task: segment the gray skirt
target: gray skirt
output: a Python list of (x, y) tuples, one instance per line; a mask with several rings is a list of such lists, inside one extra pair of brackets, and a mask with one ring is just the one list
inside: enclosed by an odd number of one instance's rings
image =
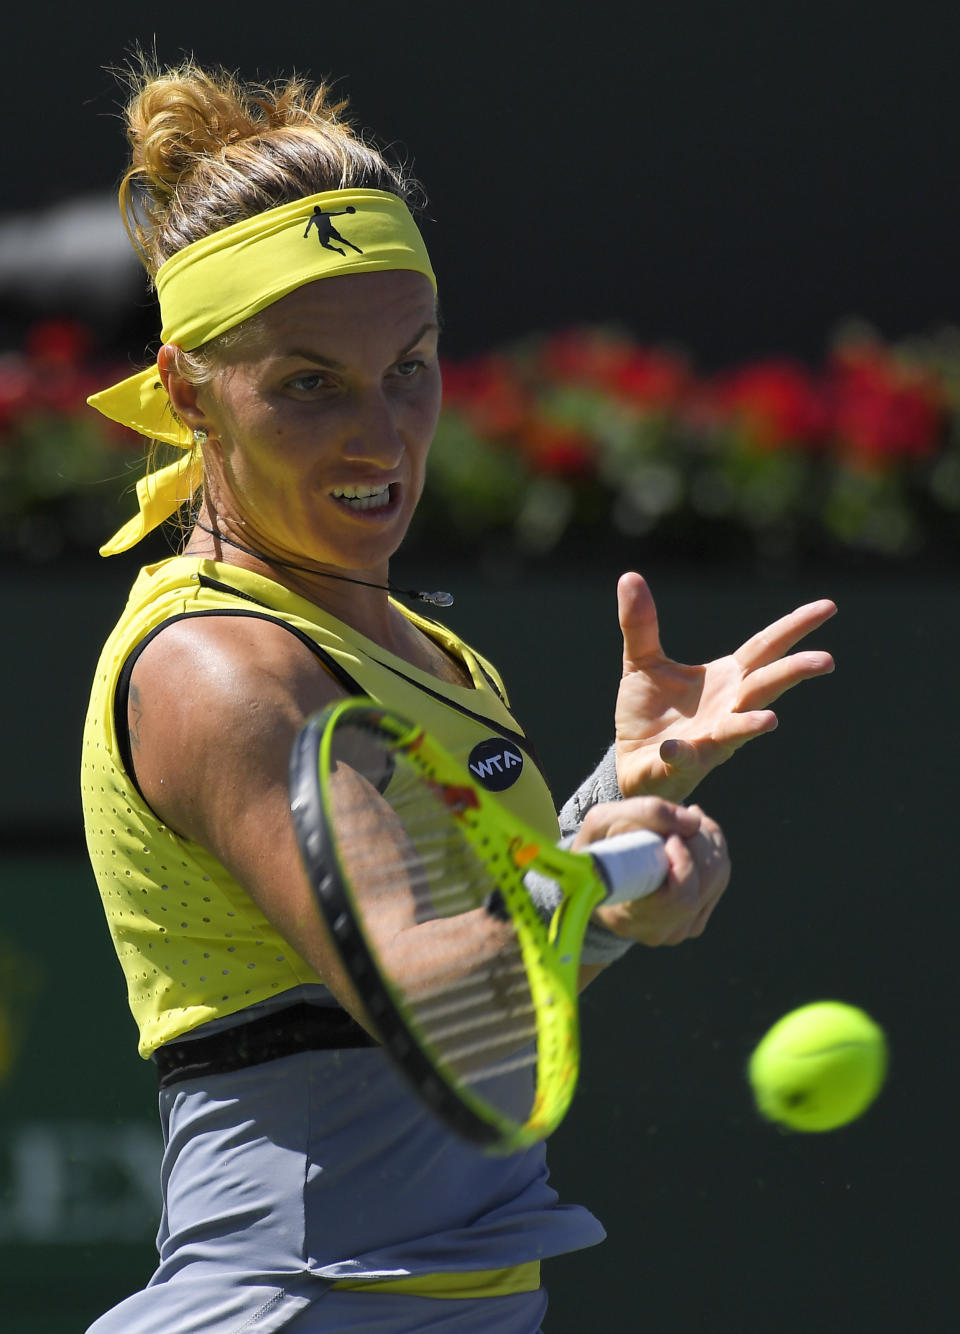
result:
[(282, 1329), (296, 1334), (359, 1330), (398, 1334), (416, 1331), (536, 1334), (547, 1302), (542, 1290), (501, 1297), (447, 1298), (336, 1289), (335, 1282), (502, 1269), (589, 1246), (604, 1238), (600, 1223), (581, 1206), (561, 1204), (549, 1183), (544, 1145), (506, 1158), (486, 1156), (444, 1129), (410, 1092), (380, 1049), (363, 1050), (306, 1051), (232, 1072), (178, 1083), (160, 1091), (160, 1109), (165, 1149), (162, 1167), (163, 1211), (158, 1239), (159, 1265), (149, 1284), (94, 1323), (88, 1334), (265, 1334)]

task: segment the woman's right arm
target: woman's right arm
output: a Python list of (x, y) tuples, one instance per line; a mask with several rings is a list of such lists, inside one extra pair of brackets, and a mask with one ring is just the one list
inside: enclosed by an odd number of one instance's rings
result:
[[(301, 861), (289, 807), (288, 766), (293, 740), (308, 717), (343, 694), (306, 647), (282, 628), (254, 618), (208, 617), (180, 620), (154, 638), (139, 657), (132, 674), (128, 715), (132, 758), (140, 788), (155, 813), (172, 831), (206, 848), (228, 870), (278, 932), (322, 978), (344, 1008), (370, 1032), (376, 1030), (344, 972)], [(372, 916), (380, 951), (408, 992), (467, 974), (495, 956), (512, 936), (511, 928), (481, 907), (455, 918), (416, 922), (410, 895), (383, 895), (376, 878), (360, 891), (380, 899)], [(678, 867), (667, 886), (648, 899), (636, 915), (620, 912), (607, 924), (618, 933), (651, 944), (661, 944), (664, 919), (677, 939), (692, 933), (715, 898), (716, 873), (692, 832), (696, 817), (664, 800), (638, 799), (592, 810), (582, 835), (600, 836), (612, 819), (618, 829), (649, 827), (667, 837)], [(369, 789), (370, 801), (358, 807), (364, 839), (382, 843), (403, 833), (393, 827), (390, 809)], [(360, 782), (348, 770), (343, 782)]]
[[(269, 922), (323, 980), (342, 1006), (374, 1036), (375, 1028), (341, 966), (301, 860), (290, 811), (288, 783), (289, 756), (298, 731), (309, 716), (343, 695), (306, 647), (280, 627), (251, 617), (185, 619), (165, 629), (143, 650), (132, 672), (128, 714), (132, 758), (141, 792), (160, 819), (177, 834), (206, 848), (246, 891)], [(378, 901), (369, 913), (379, 951), (408, 991), (472, 971), (501, 950), (511, 934), (511, 928), (481, 907), (456, 918), (417, 923), (411, 896), (384, 892), (375, 876), (357, 891)], [(366, 802), (353, 802), (357, 836), (386, 848), (387, 839), (402, 837), (388, 805), (369, 787)], [(339, 781), (357, 786), (362, 781), (348, 769)]]
[(321, 977), (343, 1006), (369, 1030), (370, 1023), (345, 977), (301, 863), (289, 810), (288, 763), (293, 740), (306, 718), (343, 694), (305, 646), (279, 626), (258, 619), (238, 617), (186, 618), (162, 630), (140, 654), (131, 676), (128, 710), (131, 755), (141, 792), (158, 817), (177, 834), (203, 846), (221, 862), (275, 928)]

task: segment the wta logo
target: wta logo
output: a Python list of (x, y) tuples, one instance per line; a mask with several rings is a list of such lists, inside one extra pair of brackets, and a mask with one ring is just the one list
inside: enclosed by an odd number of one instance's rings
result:
[(473, 777), (483, 787), (492, 791), (502, 791), (512, 786), (519, 779), (523, 766), (523, 755), (516, 745), (500, 738), (491, 738), (477, 744), (468, 757), (468, 767)]

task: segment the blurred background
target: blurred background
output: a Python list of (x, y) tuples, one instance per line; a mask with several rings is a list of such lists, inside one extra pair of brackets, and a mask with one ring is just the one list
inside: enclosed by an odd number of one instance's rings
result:
[[(107, 563), (95, 549), (131, 511), (142, 443), (93, 420), (83, 398), (149, 360), (158, 330), (156, 310), (115, 213), (114, 189), (125, 162), (115, 67), (135, 42), (267, 78), (291, 71), (336, 78), (358, 121), (414, 165), (430, 196), (424, 228), (440, 282), (445, 320), (446, 402), (422, 516), (394, 575), (456, 592), (449, 623), (499, 664), (561, 800), (605, 749), (618, 676), (617, 573), (637, 567), (651, 580), (669, 653), (688, 662), (716, 656), (803, 600), (831, 595), (841, 610), (815, 641), (836, 654), (839, 671), (783, 700), (780, 728), (706, 782), (698, 799), (725, 824), (736, 880), (704, 939), (679, 949), (632, 954), (585, 996), (583, 1085), (551, 1151), (555, 1184), (606, 1222), (606, 1245), (547, 1267), (549, 1334), (584, 1329), (710, 1334), (951, 1330), (953, 1011), (947, 980), (955, 926), (954, 777), (960, 487), (960, 273), (957, 263), (960, 16), (947, 0), (712, 4), (440, 4), (262, 8), (213, 0), (185, 16), (141, 18), (115, 0), (82, 10), (57, 1), (5, 17), (5, 180), (0, 212), (0, 525), (5, 759), (0, 814), (0, 1282), (17, 1334), (74, 1332), (150, 1276), (158, 1206), (155, 1083), (142, 1062), (83, 846), (76, 775), (84, 702), (96, 658), (139, 565), (169, 553), (164, 536)], [(785, 1009), (826, 996), (865, 1006), (890, 1032), (894, 1066), (883, 1097), (862, 1121), (830, 1136), (784, 1136), (756, 1119), (742, 1073), (751, 1046)]]

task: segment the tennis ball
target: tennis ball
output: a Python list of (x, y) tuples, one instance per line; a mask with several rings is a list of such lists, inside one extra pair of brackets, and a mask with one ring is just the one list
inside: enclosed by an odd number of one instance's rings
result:
[(836, 1001), (821, 1001), (798, 1008), (777, 1021), (761, 1040), (751, 1055), (747, 1071), (758, 1109), (767, 1118), (799, 1131), (812, 1132), (828, 1131), (843, 1126), (862, 1114), (880, 1091), (887, 1069), (887, 1046), (883, 1030), (861, 1009)]

